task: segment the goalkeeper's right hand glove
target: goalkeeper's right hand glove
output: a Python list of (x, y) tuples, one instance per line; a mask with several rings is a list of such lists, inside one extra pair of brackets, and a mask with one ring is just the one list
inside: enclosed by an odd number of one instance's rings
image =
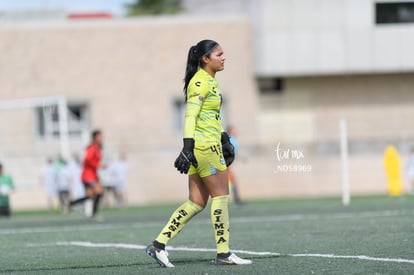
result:
[(192, 163), (195, 168), (199, 167), (196, 159), (194, 155), (194, 145), (195, 143), (194, 139), (190, 138), (184, 138), (183, 140), (183, 144), (184, 144), (183, 148), (176, 160), (174, 164), (175, 168), (182, 174), (187, 174)]

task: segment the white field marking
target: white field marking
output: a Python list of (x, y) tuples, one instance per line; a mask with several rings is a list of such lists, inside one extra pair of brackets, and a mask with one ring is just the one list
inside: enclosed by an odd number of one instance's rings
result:
[[(38, 227), (18, 228), (0, 229), (0, 235), (19, 234), (42, 233), (48, 233), (67, 232), (88, 231), (103, 230), (107, 230), (120, 229), (125, 228), (125, 223), (121, 223), (119, 224), (106, 224), (84, 225), (63, 226), (43, 227)], [(148, 222), (146, 223), (135, 223), (131, 224), (131, 227), (136, 228), (143, 228), (148, 227), (159, 226), (162, 222)]]
[[(279, 256), (302, 257), (317, 257), (321, 258), (342, 259), (350, 259), (370, 261), (387, 262), (401, 263), (405, 263), (414, 264), (414, 260), (398, 258), (388, 258), (374, 257), (362, 255), (346, 255), (324, 254), (288, 254), (284, 255), (279, 253), (271, 252), (262, 252), (243, 250), (232, 250), (232, 252), (250, 255), (269, 256)], [(101, 243), (81, 242), (59, 242), (55, 245), (62, 246), (75, 246), (93, 248), (117, 248), (132, 249), (141, 250), (147, 247), (144, 245), (131, 244), (117, 243)], [(211, 252), (215, 253), (217, 249), (201, 248), (177, 247), (167, 246), (166, 249), (170, 251), (202, 252)]]
[[(263, 222), (303, 221), (310, 220), (335, 219), (363, 218), (386, 217), (404, 215), (414, 215), (414, 210), (389, 210), (387, 211), (372, 211), (349, 213), (319, 214), (321, 215), (309, 214), (277, 215), (273, 216), (243, 217), (239, 217), (231, 218), (231, 223), (234, 224), (240, 223)], [(41, 227), (14, 228), (0, 229), (0, 235), (22, 234), (41, 233), (73, 232), (84, 231), (104, 230), (123, 229), (128, 225), (129, 228), (144, 228), (160, 226), (164, 224), (163, 222), (148, 222), (138, 223), (134, 223), (105, 224), (61, 226)], [(207, 219), (203, 220), (192, 221), (193, 224), (210, 224), (210, 220)]]
[[(117, 243), (97, 243), (85, 242), (77, 241), (73, 241), (71, 242), (57, 242), (56, 245), (59, 246), (78, 246), (82, 247), (99, 248), (115, 248), (134, 249), (138, 250), (142, 249), (144, 249), (147, 247), (144, 245), (131, 244)], [(51, 245), (47, 244), (45, 245), (49, 246)]]
[(350, 256), (344, 255), (324, 254), (288, 254), (288, 256), (297, 257), (319, 257), (324, 258), (345, 259), (353, 259), (362, 260), (373, 261), (386, 262), (407, 263), (414, 264), (414, 260), (398, 258), (380, 258), (362, 255)]
[[(119, 243), (95, 243), (87, 242), (73, 241), (71, 242), (57, 242), (56, 245), (61, 246), (76, 246), (92, 248), (115, 248), (134, 249), (138, 250), (145, 249), (146, 245), (131, 244)], [(166, 250), (171, 251), (175, 251), (198, 252), (211, 252), (216, 253), (216, 249), (205, 248), (201, 248), (179, 247), (167, 246)], [(232, 252), (245, 254), (252, 255), (264, 255), (279, 256), (282, 254), (270, 252), (259, 252), (243, 250), (232, 250)], [(29, 246), (37, 246), (33, 244)]]

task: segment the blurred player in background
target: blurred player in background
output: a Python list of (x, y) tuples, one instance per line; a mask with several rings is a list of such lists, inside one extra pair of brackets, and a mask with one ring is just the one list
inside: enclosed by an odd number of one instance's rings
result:
[(113, 177), (115, 188), (115, 193), (117, 205), (120, 208), (125, 206), (126, 202), (126, 193), (125, 195), (127, 184), (128, 164), (126, 160), (126, 154), (122, 153), (119, 157), (113, 164), (112, 169)]
[(408, 163), (408, 174), (410, 185), (410, 191), (413, 195), (414, 193), (414, 147), (411, 147), (410, 152)]
[(210, 40), (203, 40), (190, 48), (188, 55), (184, 84), (184, 89), (186, 104), (186, 110), (185, 114), (183, 148), (175, 162), (175, 166), (180, 173), (189, 174), (189, 200), (185, 202), (175, 210), (167, 223), (153, 242), (146, 247), (147, 254), (155, 259), (161, 267), (175, 267), (170, 262), (165, 247), (169, 241), (175, 237), (184, 227), (189, 220), (205, 208), (209, 198), (211, 195), (211, 220), (214, 232), (217, 254), (214, 264), (221, 265), (250, 264), (253, 262), (238, 257), (229, 251), (229, 215), (228, 211), (229, 191), (226, 168), (234, 158), (234, 152), (229, 140), (229, 136), (223, 130), (220, 116), (221, 96), (215, 76), (216, 72), (223, 70), (225, 60), (223, 50), (217, 42)]
[[(238, 185), (232, 168), (228, 167), (227, 169), (229, 186), (230, 186), (234, 202), (237, 206), (241, 206), (245, 203), (240, 199)], [(231, 126), (229, 126), (227, 130), (228, 135), (229, 133), (230, 139), (230, 143), (233, 145), (236, 156), (238, 152), (238, 144), (236, 139), (236, 135), (237, 135), (235, 127)]]
[(107, 160), (108, 166), (104, 169), (99, 169), (98, 172), (99, 181), (101, 184), (103, 188), (103, 193), (104, 195), (100, 204), (106, 207), (113, 207), (116, 203), (116, 196), (115, 183), (113, 173), (113, 169), (114, 161)]
[(69, 203), (69, 178), (66, 161), (61, 157), (59, 157), (54, 167), (54, 175), (59, 202), (62, 213), (65, 213)]
[(11, 216), (10, 203), (9, 195), (15, 188), (12, 178), (8, 175), (4, 174), (3, 167), (3, 166), (0, 162), (0, 216), (6, 217), (10, 217)]
[(41, 174), (42, 182), (46, 190), (45, 189), (47, 196), (47, 202), (49, 212), (54, 210), (54, 201), (57, 194), (57, 191), (55, 181), (55, 169), (54, 165), (53, 160), (52, 158), (48, 158), (45, 165), (42, 170), (42, 176)]
[(85, 190), (83, 184), (81, 180), (81, 175), (82, 171), (81, 162), (79, 157), (77, 154), (73, 154), (73, 155), (72, 159), (68, 162), (67, 169), (68, 179), (70, 194), (71, 198), (75, 200), (81, 198), (85, 197)]
[(69, 206), (71, 207), (76, 204), (81, 203), (90, 198), (93, 200), (92, 219), (96, 221), (100, 221), (102, 220), (98, 215), (99, 203), (102, 195), (103, 189), (98, 177), (98, 168), (104, 168), (104, 165), (101, 163), (102, 155), (103, 133), (99, 130), (95, 130), (92, 134), (92, 139), (91, 144), (87, 147), (83, 162), (81, 177), (85, 190), (86, 196), (77, 200), (70, 202)]

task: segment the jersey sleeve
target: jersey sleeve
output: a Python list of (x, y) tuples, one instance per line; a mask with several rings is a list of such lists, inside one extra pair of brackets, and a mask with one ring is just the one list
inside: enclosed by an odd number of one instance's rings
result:
[(184, 124), (184, 133), (183, 138), (194, 138), (196, 123), (197, 116), (199, 115), (202, 105), (208, 93), (209, 89), (207, 83), (202, 83), (201, 81), (197, 81), (190, 84), (187, 90), (187, 97), (185, 117)]

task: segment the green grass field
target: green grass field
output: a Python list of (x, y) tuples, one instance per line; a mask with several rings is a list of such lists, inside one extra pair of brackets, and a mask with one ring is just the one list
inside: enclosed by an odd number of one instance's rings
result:
[(170, 260), (177, 266), (172, 269), (162, 269), (144, 253), (143, 247), (154, 238), (177, 205), (169, 205), (102, 211), (105, 221), (101, 223), (90, 222), (79, 214), (73, 213), (68, 217), (43, 212), (29, 213), (16, 213), (11, 220), (0, 219), (0, 240), (1, 244), (0, 271), (7, 274), (220, 274), (414, 274), (414, 196), (394, 197), (353, 197), (350, 207), (342, 207), (339, 198), (278, 200), (250, 202), (241, 209), (231, 205), (231, 250), (244, 250), (236, 253), (255, 262), (249, 266), (213, 266), (210, 261), (215, 257), (213, 235), (209, 218), (209, 211), (205, 211), (191, 221), (179, 236), (170, 243)]

